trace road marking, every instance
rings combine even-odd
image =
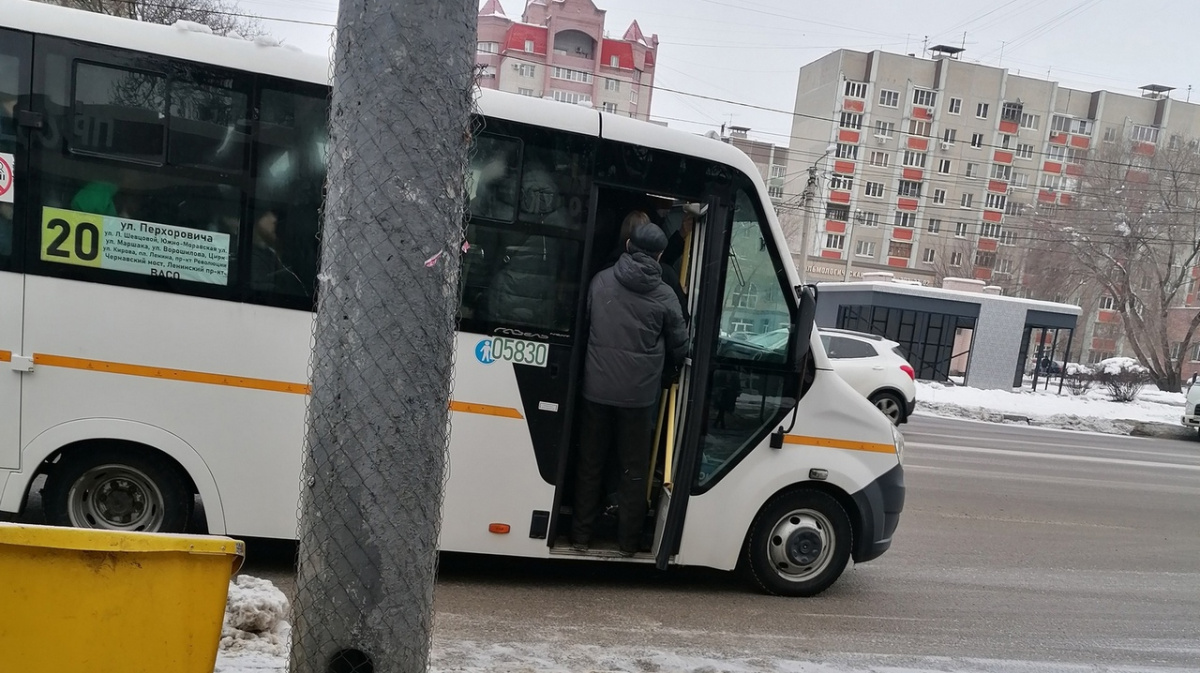
[[[1003,449],[995,449],[943,444],[932,444],[917,442],[908,442],[905,446],[939,450],[949,452],[971,453],[1057,460],[1131,466],[1132,467],[1145,467],[1179,469],[1200,472],[1200,465],[1148,461],[1101,457],[1069,455],[1028,451],[1019,451]]]
[[[1185,457],[1187,453],[1176,453],[1156,451],[1143,451],[1131,448],[1106,447],[1090,445],[1080,445],[1053,443],[1026,439],[1006,439],[989,437],[981,440],[991,442],[1001,442],[1028,446],[1033,445],[1040,447],[1058,447],[1079,450],[1089,450],[1113,452],[1121,452],[1151,456],[1174,457]],[[959,435],[920,432],[906,435],[906,441],[911,437],[933,437],[957,440],[961,441],[963,437]],[[1130,438],[1119,435],[1105,435],[1109,437],[1118,437],[1132,439],[1150,439],[1148,438]]]

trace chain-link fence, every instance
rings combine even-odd
[[[426,670],[432,627],[432,600],[446,454],[463,215],[476,9],[471,0],[444,2],[342,0],[339,12],[330,118],[331,136],[307,443],[302,482],[299,563],[291,667],[293,673],[406,672]]]

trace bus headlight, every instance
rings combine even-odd
[[[903,465],[903,457],[905,445],[904,436],[896,426],[892,426],[893,440],[898,461]]]

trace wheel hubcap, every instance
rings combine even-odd
[[[125,465],[102,465],[88,470],[74,483],[68,495],[68,515],[74,527],[132,531],[156,531],[161,528],[164,518],[164,504],[161,492],[151,479],[141,471]]]
[[[800,509],[781,517],[773,528],[767,541],[768,557],[779,576],[790,581],[802,581],[810,579],[820,573],[829,565],[836,540],[831,523],[825,515],[814,510]]]
[[[880,411],[886,416],[893,421],[897,421],[900,416],[900,408],[898,403],[894,400],[888,397],[884,397],[877,400],[875,404]]]

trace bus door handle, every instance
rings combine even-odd
[[[34,361],[32,356],[24,356],[13,354],[10,359],[10,365],[12,370],[16,372],[23,373],[32,372],[34,369]]]

